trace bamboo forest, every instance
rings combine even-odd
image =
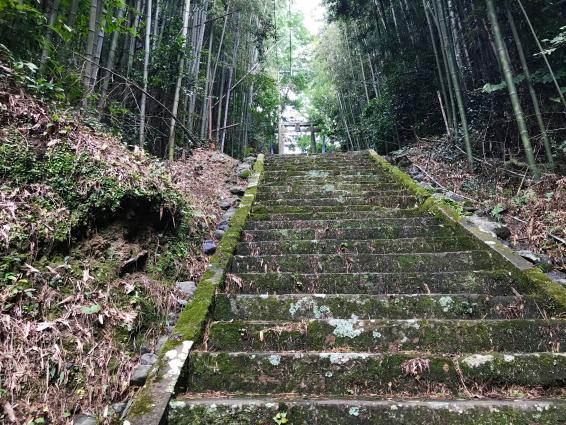
[[[0,0],[0,424],[242,425],[467,424],[564,425],[566,416],[566,23],[566,0]]]

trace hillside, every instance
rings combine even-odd
[[[236,170],[238,161],[214,151],[199,148],[189,157],[168,165],[141,151],[130,151],[118,138],[111,136],[95,119],[52,102],[37,100],[18,84],[9,65],[2,62],[0,81],[0,190],[0,303],[2,307],[0,326],[0,397],[4,406],[3,421],[22,423],[66,423],[74,414],[91,413],[101,418],[112,416],[111,404],[127,400],[131,396],[130,377],[142,354],[153,352],[158,338],[167,334],[177,312],[187,296],[175,286],[175,282],[197,280],[208,260],[200,251],[202,240],[210,238],[221,213],[217,200],[230,197],[229,185],[237,183]]]

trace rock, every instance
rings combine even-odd
[[[548,255],[542,254],[537,254],[531,251],[527,250],[521,250],[516,252],[517,254],[538,266],[542,266],[546,271],[552,270],[554,266],[552,260]]]
[[[245,188],[241,186],[233,186],[229,189],[231,193],[235,195],[242,196],[245,194]]]
[[[562,272],[558,271],[553,271],[545,274],[554,281],[558,283],[566,288],[566,274]]]
[[[177,290],[181,291],[185,296],[186,294],[186,298],[192,298],[196,289],[196,282],[192,281],[188,281],[184,282],[178,282],[175,286]]]
[[[217,245],[215,241],[211,240],[208,240],[203,243],[202,248],[203,253],[207,255],[211,255],[215,253],[217,248]]]
[[[510,238],[511,237],[511,233],[510,229],[506,226],[502,226],[495,228],[495,234],[499,239],[506,240]]]
[[[466,219],[472,223],[482,231],[496,237],[496,229],[502,225],[493,221],[486,217],[481,217],[477,215],[472,215]]]
[[[140,365],[135,368],[130,378],[130,385],[135,386],[143,386],[145,383],[152,367],[152,365]]]
[[[236,209],[232,208],[227,211],[227,212],[222,215],[222,220],[224,221],[228,221],[233,217],[236,212]]]
[[[96,425],[98,424],[98,420],[94,416],[86,415],[80,415],[73,418],[73,424],[76,425]]]
[[[242,179],[247,179],[252,176],[250,175],[252,174],[251,170],[248,169],[242,170],[239,172],[239,177]]]
[[[451,191],[447,191],[445,194],[445,196],[455,202],[462,202],[466,199],[465,198]]]
[[[120,267],[119,273],[119,277],[123,277],[126,274],[133,273],[140,270],[144,269],[147,261],[148,255],[148,251],[144,250],[135,256],[129,259],[122,263]]]
[[[152,353],[147,353],[143,355],[142,355],[140,359],[140,364],[143,365],[152,365],[157,362],[158,358],[158,356],[156,354]]]
[[[225,232],[226,231],[228,230],[230,226],[228,222],[229,221],[224,220],[220,222],[217,228],[217,230],[221,230]]]
[[[217,229],[214,233],[214,237],[218,240],[222,239],[225,233],[225,231]]]
[[[155,347],[155,352],[158,353],[160,352],[164,344],[167,342],[168,338],[165,334],[158,339],[158,340]]]
[[[120,415],[122,414],[126,407],[127,403],[123,402],[121,403],[116,403],[112,404],[112,410],[116,413],[114,414]]]
[[[227,210],[231,208],[234,202],[232,199],[220,199],[222,200],[218,201],[218,206],[223,210]]]
[[[252,164],[256,161],[256,157],[254,156],[250,156],[243,159],[244,163],[251,164]]]
[[[426,190],[433,192],[437,191],[436,190],[430,183],[426,182],[418,182],[419,186]]]
[[[140,355],[144,355],[145,354],[153,352],[146,345],[142,345],[140,348],[139,353],[140,351]]]
[[[418,173],[412,176],[413,180],[418,181],[416,182],[420,182],[424,180],[424,178],[423,174]]]

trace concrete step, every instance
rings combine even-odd
[[[331,176],[340,176],[344,175],[353,176],[378,176],[386,179],[391,180],[391,176],[377,169],[372,169],[365,166],[354,166],[336,164],[331,166],[314,168],[307,166],[303,166],[275,169],[265,169],[264,178],[267,179],[282,177],[291,177],[298,176],[310,178],[323,178]]]
[[[233,393],[287,393],[307,395],[346,397],[350,395],[390,397],[400,393],[415,396],[427,391],[441,392],[449,396],[458,396],[464,393],[463,383],[468,387],[489,386],[489,391],[496,392],[500,388],[513,385],[534,389],[539,386],[559,388],[566,384],[566,355],[551,353],[524,354],[520,353],[481,353],[463,354],[455,358],[448,355],[435,355],[413,352],[409,353],[377,354],[358,352],[345,353],[333,352],[309,352],[305,353],[287,352],[226,352],[214,353],[196,351],[191,357],[189,368],[191,372],[187,387],[196,392],[213,391],[227,391]]]
[[[480,271],[464,271],[453,268],[448,272],[404,273],[314,273],[310,274],[298,273],[251,273],[229,274],[227,281],[228,290],[238,293],[259,294],[265,293],[276,294],[301,293],[337,294],[437,294],[478,293],[492,295],[513,295],[513,289],[521,292],[522,288],[521,283],[514,280],[510,273],[504,270]]]
[[[532,297],[495,296],[473,294],[395,295],[333,294],[287,294],[281,295],[219,294],[216,299],[213,319],[219,321],[237,320],[241,321],[258,320],[287,321],[321,319],[348,319],[355,317],[362,320],[379,319],[484,319],[541,318],[540,308],[544,304]]]
[[[354,399],[308,399],[286,395],[266,397],[218,396],[214,397],[210,394],[195,394],[192,398],[178,397],[172,401],[168,420],[170,425],[256,425],[277,423],[271,418],[287,419],[289,425],[416,425],[504,425],[563,425],[566,414],[566,403],[562,400],[521,400],[517,401],[491,400],[457,400],[452,401],[426,400],[385,400],[381,401]]]
[[[390,208],[416,208],[419,202],[415,196],[400,196],[392,195],[390,196],[344,196],[321,198],[294,198],[258,201],[258,205],[269,203],[272,206],[339,206],[362,205],[367,205]]]
[[[440,221],[434,217],[430,216],[422,217],[400,218],[372,218],[329,220],[305,220],[279,221],[273,220],[267,221],[263,220],[259,221],[250,220],[246,226],[246,230],[297,229],[355,229],[374,228],[382,226],[401,227],[414,226],[412,227],[440,225]]]
[[[319,272],[332,273],[353,273],[376,272],[389,273],[433,272],[457,270],[488,270],[494,267],[493,252],[476,250],[469,251],[434,253],[382,254],[325,254],[234,256],[231,272],[236,273],[265,272],[264,273],[278,272],[315,273]]]
[[[284,240],[260,242],[243,242],[238,244],[235,254],[243,256],[299,254],[309,254],[313,253],[324,254],[360,254],[364,253],[383,254],[391,254],[417,252],[421,253],[442,252],[449,252],[480,249],[480,243],[468,237],[430,238],[420,237],[418,238],[362,240],[339,240],[335,239],[317,240]]]
[[[373,161],[366,152],[366,155],[352,156],[343,153],[342,156],[338,156],[334,152],[333,154],[309,156],[301,156],[297,155],[293,156],[274,156],[265,158],[265,163],[271,167],[269,168],[276,168],[285,167],[296,164],[314,164],[325,163],[338,164],[346,162],[359,162],[370,163]]]
[[[324,240],[329,239],[348,240],[400,239],[405,238],[428,237],[452,237],[457,236],[454,230],[443,225],[415,226],[390,226],[385,225],[374,227],[345,229],[341,228],[336,229],[318,228],[286,229],[256,230],[245,230],[243,235],[245,241],[252,242],[289,240]]]
[[[284,215],[293,214],[308,214],[315,217],[319,214],[344,213],[352,212],[355,213],[375,213],[385,217],[404,217],[424,214],[416,208],[389,208],[381,206],[362,204],[355,205],[319,206],[310,206],[306,205],[298,206],[275,206],[269,203],[255,203],[252,211],[254,215],[280,214]]]
[[[390,190],[387,189],[379,190],[374,189],[366,191],[360,190],[351,190],[349,191],[337,190],[325,192],[305,193],[304,191],[272,193],[259,192],[256,198],[258,202],[263,202],[275,200],[279,201],[289,199],[318,199],[335,198],[337,199],[353,197],[374,199],[379,197],[383,197],[387,198],[392,197],[406,197],[411,196],[411,192],[393,188]]]
[[[355,160],[351,161],[315,161],[299,163],[301,162],[290,163],[279,165],[272,165],[268,164],[267,172],[279,172],[286,173],[284,172],[302,171],[306,172],[313,171],[319,171],[349,169],[357,170],[374,171],[372,168],[378,171],[375,167],[371,167],[371,163],[369,161],[359,160]]]
[[[332,185],[336,187],[341,184],[360,185],[372,185],[376,187],[391,187],[400,186],[398,181],[377,176],[331,176],[323,178],[306,178],[302,176],[294,176],[287,178],[283,177],[271,178],[269,180],[263,179],[260,188],[267,190],[273,187],[278,187],[285,186],[293,188],[322,188],[328,185]]]
[[[426,217],[432,217],[429,215],[423,215],[424,213],[417,209],[381,209],[369,211],[352,211],[330,212],[308,212],[280,214],[272,214],[264,212],[256,212],[251,215],[250,220],[257,221],[283,221],[306,220],[332,220],[355,219],[384,219]]]
[[[274,186],[266,186],[262,185],[260,189],[261,193],[271,194],[288,193],[306,193],[313,194],[318,193],[320,194],[333,193],[337,191],[355,191],[390,190],[402,190],[406,188],[401,185],[394,183],[387,183],[383,184],[379,183],[342,183],[330,184],[323,182],[316,184],[302,184],[302,183]]]
[[[400,351],[416,351],[442,353],[489,352],[539,352],[565,350],[566,344],[566,320],[515,319],[503,320],[386,320],[326,319],[297,322],[263,321],[242,321],[214,322],[210,324],[208,332],[208,348],[212,351],[335,351],[340,352],[357,351],[381,353],[394,353]]]

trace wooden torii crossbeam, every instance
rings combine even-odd
[[[311,135],[311,153],[316,153],[316,133],[320,132],[320,129],[314,127],[313,123],[305,122],[306,123],[296,122],[291,122],[287,123],[281,122],[279,130],[279,151],[281,154],[284,150],[284,142],[281,129],[284,128],[294,128],[296,133],[301,133],[309,131]],[[305,128],[305,130],[302,129]]]

